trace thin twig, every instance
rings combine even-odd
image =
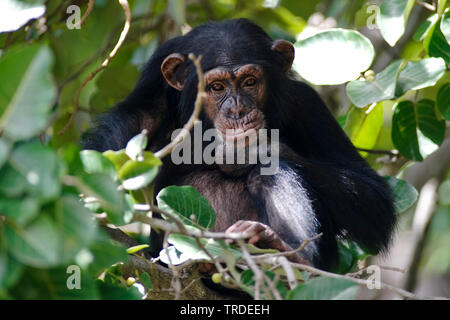
[[[92,72],[82,83],[78,89],[76,97],[74,106],[74,110],[65,126],[58,133],[58,135],[62,135],[69,128],[72,123],[77,112],[79,107],[79,102],[82,90],[87,83],[91,80],[101,71],[106,68],[114,56],[115,56],[125,40],[129,30],[131,21],[131,13],[128,2],[127,0],[118,0],[123,9],[125,16],[125,23],[123,29],[121,33],[118,41],[116,45],[101,65],[101,66]]]
[[[416,3],[422,6],[428,10],[435,12],[436,11],[436,7],[433,5],[429,3],[423,1],[417,0]]]
[[[390,151],[392,150],[373,149],[369,149],[361,148],[357,147],[356,149],[359,151],[364,152],[375,154],[383,154],[388,155],[391,157],[396,157],[399,155],[398,151],[394,150]]]
[[[393,271],[403,273],[405,273],[405,270],[401,268],[389,266],[386,266],[376,265],[378,268],[389,271]],[[347,273],[346,275],[352,277],[360,276],[361,275],[373,265],[372,265],[365,267],[355,272],[351,273]]]
[[[177,233],[195,237],[202,237],[216,239],[244,240],[249,238],[254,234],[250,232],[238,233],[214,232],[193,229],[188,229],[184,228],[184,230],[180,229],[177,225],[158,218],[153,218],[140,214],[136,214],[133,219],[136,223],[136,221],[151,225],[152,227],[173,233]]]
[[[301,270],[309,272],[313,274],[330,278],[338,279],[342,279],[350,281],[362,286],[366,286],[374,282],[371,280],[367,280],[350,277],[351,276],[337,274],[321,270],[308,265],[301,264],[295,263],[291,263],[293,267],[295,267]],[[402,289],[380,282],[379,283],[381,288],[390,290],[398,294],[403,297],[414,300],[418,300],[423,299],[412,293]],[[448,300],[447,298],[435,297],[429,297],[425,299],[436,300]]]
[[[94,7],[95,1],[96,0],[89,0],[88,6],[86,11],[80,21],[79,24],[80,28],[82,26],[92,11]]]

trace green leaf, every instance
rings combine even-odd
[[[9,164],[6,164],[0,171],[0,192],[8,197],[12,197],[19,196],[25,191],[28,185],[27,181],[23,175],[22,175],[15,169]]]
[[[322,277],[316,277],[318,278],[313,278],[300,285],[288,294],[288,299],[295,300],[353,300],[355,297],[359,287],[356,283],[345,279],[337,279]]]
[[[432,86],[444,75],[446,68],[446,64],[442,58],[428,58],[415,62],[408,62],[404,69],[401,71],[397,81],[397,86],[394,94],[398,97],[402,96],[407,90],[416,90],[431,86]]]
[[[437,106],[440,112],[445,119],[450,120],[450,83],[447,83],[441,87],[438,92],[437,97]]]
[[[191,237],[185,235],[179,234],[171,234],[168,241],[179,251],[183,254],[183,257],[193,260],[210,260],[209,256],[199,247],[195,239]],[[242,256],[239,250],[234,249],[230,246],[224,244],[218,240],[201,238],[200,241],[202,245],[209,253],[213,258],[218,258],[225,254],[223,253],[227,251],[231,253],[238,259]]]
[[[72,261],[77,253],[82,249],[88,247],[95,237],[96,231],[96,225],[92,218],[90,211],[85,208],[77,197],[68,195],[63,197],[56,202],[56,209],[55,209],[57,225],[59,226],[59,230],[60,235],[59,240],[59,252],[61,262],[68,262]]]
[[[84,168],[87,173],[103,173],[109,176],[114,180],[117,180],[117,174],[114,165],[107,157],[103,156],[100,152],[92,150],[84,150],[80,152],[80,157]]]
[[[60,177],[61,165],[55,153],[51,148],[43,146],[38,142],[36,141],[20,145],[12,152],[10,160],[11,165],[25,177],[28,183],[27,188],[30,193],[44,200],[44,201],[58,197],[61,191]]]
[[[438,14],[434,14],[425,20],[419,27],[413,37],[414,41],[422,41],[427,37],[429,36],[429,33],[433,31],[434,26],[439,20],[439,16]]]
[[[350,99],[356,106],[361,108],[373,103],[393,98],[395,94],[396,83],[399,72],[402,65],[402,60],[396,60],[375,76],[375,81],[359,80],[352,81],[347,84],[346,91]]]
[[[149,274],[146,272],[141,272],[139,275],[139,282],[143,284],[146,288],[147,290],[151,290],[153,288],[151,280]]]
[[[21,47],[17,50],[8,52],[6,56],[0,59],[0,83],[2,83],[2,90],[0,93],[0,114],[2,114],[0,121],[0,130],[7,137],[14,141],[28,139],[36,135],[46,127],[50,110],[54,101],[56,90],[51,77],[51,69],[53,61],[52,52],[48,47],[32,45]]]
[[[415,0],[386,0],[381,4],[377,22],[378,26],[383,37],[389,45],[393,47],[404,33],[408,17],[411,10],[414,4]]]
[[[448,8],[446,9],[441,21],[440,28],[443,35],[446,39],[448,44],[450,44],[450,8]]]
[[[385,178],[392,191],[394,198],[394,202],[395,212],[398,214],[405,211],[413,205],[416,201],[418,197],[418,193],[416,189],[411,185],[405,181],[397,178],[389,176]]]
[[[142,250],[149,247],[149,245],[145,244],[141,245],[138,245],[130,247],[126,250],[128,254],[133,254]]]
[[[375,52],[370,40],[358,32],[353,30],[337,29],[332,29],[323,31],[303,40],[298,41],[295,45],[296,51],[295,55],[294,68],[303,78],[312,83],[320,85],[330,84],[340,84],[355,79],[363,72],[369,68],[373,61]]]
[[[432,26],[432,30],[430,30],[429,35],[425,38],[424,42],[424,46],[429,56],[434,57],[442,57],[448,65],[450,62],[450,45],[449,43],[443,34],[440,27],[441,23],[437,23]]]
[[[115,182],[108,176],[104,174],[95,173],[95,174],[82,175],[82,179],[75,182],[78,188],[86,195],[93,196],[99,200],[104,210],[105,208],[109,220],[116,225],[122,225],[128,223],[132,217],[129,213],[130,209],[125,199],[124,194],[118,191],[118,184]]]
[[[127,144],[125,151],[128,156],[133,160],[141,160],[140,157],[142,156],[145,149],[146,148],[148,139],[147,140],[147,135],[141,133],[130,139],[130,140]]]
[[[39,209],[39,201],[35,198],[29,197],[24,198],[0,198],[0,210],[1,214],[13,220],[18,224],[23,226],[33,219],[38,215]]]
[[[348,240],[342,240],[342,239],[338,241],[338,251],[339,257],[338,264],[334,266],[331,271],[336,273],[343,274],[355,271],[357,266],[357,262],[366,258],[370,253],[363,250],[356,242]]]
[[[119,172],[119,176],[122,181],[123,179],[122,186],[127,190],[138,190],[145,187],[150,183],[151,183],[156,176],[158,172],[158,167],[151,163],[144,161],[140,162],[132,160],[129,160],[124,164]]]
[[[94,259],[88,268],[89,272],[90,273],[97,276],[106,268],[111,266],[116,263],[121,262],[127,262],[128,258],[128,255],[125,248],[117,242],[113,242],[105,232],[99,230],[95,236],[95,238],[89,249]]]
[[[2,0],[0,3],[0,33],[5,32],[10,32],[15,31],[22,27],[29,21],[41,17],[45,12],[45,8],[44,1],[34,1],[34,3],[28,3],[23,1],[13,0]]]
[[[198,225],[205,228],[212,228],[215,224],[215,213],[213,209],[206,198],[205,198],[194,188],[190,186],[169,186],[160,191],[157,198],[158,207],[161,209],[177,216],[187,225]],[[191,217],[193,214],[195,218],[195,223],[192,222]]]
[[[430,100],[424,99],[418,102],[416,106],[412,101],[402,101],[395,106],[392,127],[392,140],[396,148],[407,158],[413,160],[420,161],[436,150],[443,141],[445,132],[445,121],[437,120],[434,102]]]
[[[3,289],[7,289],[12,286],[17,282],[23,271],[24,265],[20,263],[9,254],[8,254],[6,246],[2,245],[0,247],[0,291]],[[4,230],[0,228],[0,243],[5,244],[6,242]]]
[[[10,142],[7,140],[1,137],[0,138],[0,168],[1,168],[8,158],[11,148],[12,147]]]
[[[371,109],[369,113],[367,109],[352,108],[348,115],[344,130],[347,134],[354,145],[359,148],[370,149],[374,147],[377,141],[379,133],[382,127],[383,119],[383,107],[381,102]],[[368,153],[362,153],[363,157]]]
[[[5,229],[6,239],[8,246],[9,253],[22,263],[31,266],[44,268],[57,265],[60,262],[58,258],[59,254],[58,248],[59,246],[59,240],[57,228],[50,218],[43,214],[39,219],[29,226],[25,228],[11,224],[7,224]]]
[[[122,166],[130,159],[127,154],[126,154],[124,149],[118,151],[114,151],[110,150],[103,152],[103,155],[113,163],[117,171],[119,171]]]

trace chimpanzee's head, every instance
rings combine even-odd
[[[241,19],[217,23],[210,23],[194,29],[181,38],[177,38],[177,43],[183,43],[175,49],[179,50],[168,55],[161,64],[161,73],[169,85],[181,92],[189,91],[187,95],[193,104],[192,92],[196,92],[195,83],[189,84],[189,80],[195,72],[187,58],[187,54],[191,52],[198,56],[202,54],[202,67],[205,73],[206,91],[207,95],[203,106],[204,113],[221,135],[227,139],[238,140],[246,135],[249,130],[258,130],[264,127],[264,114],[271,76],[275,74],[284,76],[290,69],[294,58],[294,48],[290,42],[283,40],[274,41],[259,27],[247,20]]]

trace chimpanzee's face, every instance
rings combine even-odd
[[[222,136],[228,139],[234,139],[238,140],[245,135],[247,131],[252,130],[256,131],[265,126],[264,125],[263,107],[265,102],[266,83],[263,68],[253,63],[240,66],[232,67],[219,67],[208,71],[205,75],[205,90],[207,94],[204,104],[205,114],[213,121],[216,128]]]

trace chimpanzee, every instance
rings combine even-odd
[[[82,143],[84,148],[102,151],[124,149],[128,140],[145,129],[149,131],[150,150],[155,151],[169,143],[172,132],[186,123],[192,113],[197,93],[198,78],[193,64],[187,57],[189,53],[202,56],[201,63],[206,82],[206,94],[201,115],[203,130],[214,127],[225,136],[228,129],[239,129],[244,133],[248,130],[279,129],[279,167],[273,175],[261,175],[261,163],[249,165],[191,164],[176,165],[167,156],[155,182],[155,192],[169,185],[192,185],[209,200],[217,215],[216,231],[253,231],[254,236],[248,241],[263,248],[274,248],[285,251],[297,248],[305,239],[324,233],[321,237],[307,245],[294,260],[306,262],[327,270],[338,261],[337,239],[341,237],[354,240],[374,252],[387,250],[395,225],[395,218],[391,193],[386,183],[360,156],[316,92],[308,85],[295,79],[290,69],[294,58],[294,48],[288,41],[271,39],[260,27],[245,19],[204,23],[184,35],[167,41],[158,48],[149,61],[135,89],[126,99],[96,120],[96,126],[85,135]],[[159,249],[156,242],[151,247]]]

